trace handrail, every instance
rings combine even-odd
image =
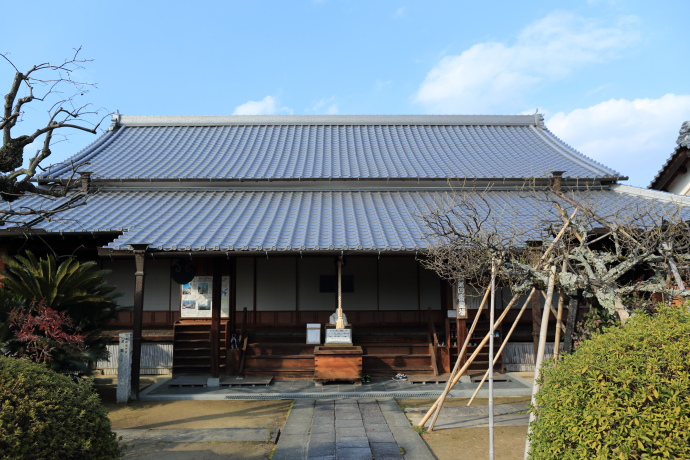
[[[231,348],[231,342],[230,325],[230,321],[226,321],[225,326],[225,348],[226,350]]]
[[[429,350],[431,357],[432,367],[434,376],[439,375],[436,354],[436,350],[438,346],[438,338],[432,318],[432,312],[431,308],[428,308],[428,325],[427,340],[429,343]]]

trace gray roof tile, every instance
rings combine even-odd
[[[120,179],[146,178],[219,179],[267,179],[478,178],[521,178],[544,177],[556,170],[565,171],[565,177],[578,178],[617,177],[618,173],[591,160],[560,141],[531,116],[493,117],[432,116],[352,117],[288,117],[237,117],[212,118],[216,123],[183,125],[183,120],[193,123],[194,117],[123,117],[123,124],[111,131],[63,164],[55,165],[45,173],[44,177],[63,177],[71,172],[71,164],[89,162],[95,178]]]
[[[145,190],[104,190],[90,198],[87,205],[66,210],[52,220],[39,223],[34,227],[55,232],[105,231],[122,229],[123,233],[110,244],[111,249],[124,249],[131,243],[149,243],[152,248],[170,251],[243,251],[327,250],[412,251],[428,247],[427,229],[421,223],[419,216],[454,199],[451,193],[439,191],[234,191],[175,190],[167,191]],[[501,225],[516,231],[537,227],[546,227],[546,220],[561,221],[553,207],[534,194],[518,191],[492,191],[481,194],[473,193],[468,194],[479,207],[491,206],[493,215],[501,218]],[[580,199],[587,199],[605,213],[630,212],[641,206],[672,207],[680,205],[690,208],[690,198],[625,186],[613,186],[611,190],[580,193]],[[542,235],[524,235],[524,239],[535,239]],[[35,197],[23,200],[39,200]]]

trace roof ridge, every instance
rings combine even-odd
[[[197,116],[125,116],[117,114],[113,116],[113,122],[129,127],[168,126],[216,126],[239,125],[483,125],[506,126],[524,126],[537,125],[538,120],[532,115],[219,115]]]

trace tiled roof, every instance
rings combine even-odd
[[[438,191],[301,191],[161,190],[104,190],[89,198],[88,205],[69,209],[57,215],[55,219],[38,224],[33,228],[56,232],[81,232],[118,231],[123,233],[107,246],[113,249],[127,249],[127,244],[148,243],[151,249],[170,251],[321,251],[328,250],[369,251],[413,251],[428,247],[431,243],[419,216],[449,203],[454,197],[448,192]],[[491,191],[466,195],[480,207],[489,206],[502,225],[517,231],[536,227],[545,227],[548,220],[561,221],[553,207],[538,194],[518,191]],[[690,206],[690,198],[625,186],[613,186],[611,190],[580,193],[580,199],[586,199],[604,213],[633,212],[641,206],[673,207],[677,205]],[[536,239],[541,236],[524,234],[524,239]]]
[[[619,173],[597,163],[566,145],[543,127],[539,118],[534,116],[231,116],[227,117],[124,117],[109,131],[87,148],[64,163],[48,170],[43,177],[59,178],[71,174],[71,164],[90,163],[84,170],[93,171],[93,178],[118,179],[321,179],[468,178],[490,179],[546,177],[554,171],[565,171],[564,177],[581,178],[618,177]]]

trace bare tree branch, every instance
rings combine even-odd
[[[57,134],[64,139],[65,133],[72,131],[82,131],[96,134],[105,116],[102,111],[89,104],[76,104],[77,99],[86,94],[93,84],[74,79],[76,71],[83,69],[83,64],[91,61],[80,57],[81,48],[77,48],[71,56],[56,64],[45,62],[33,66],[23,73],[5,53],[0,55],[16,72],[4,97],[0,127],[2,131],[2,145],[0,149],[0,199],[6,203],[0,211],[0,220],[7,223],[14,216],[18,218],[30,215],[42,215],[49,218],[53,213],[42,206],[17,210],[7,204],[27,194],[33,194],[55,197],[65,196],[69,189],[74,186],[74,176],[79,174],[79,165],[73,165],[72,177],[51,186],[36,185],[36,176],[52,153],[51,147],[56,141]],[[46,110],[47,119],[44,124],[32,127],[23,125],[25,111],[29,104],[33,108]],[[26,148],[41,142],[33,154],[26,153]]]

